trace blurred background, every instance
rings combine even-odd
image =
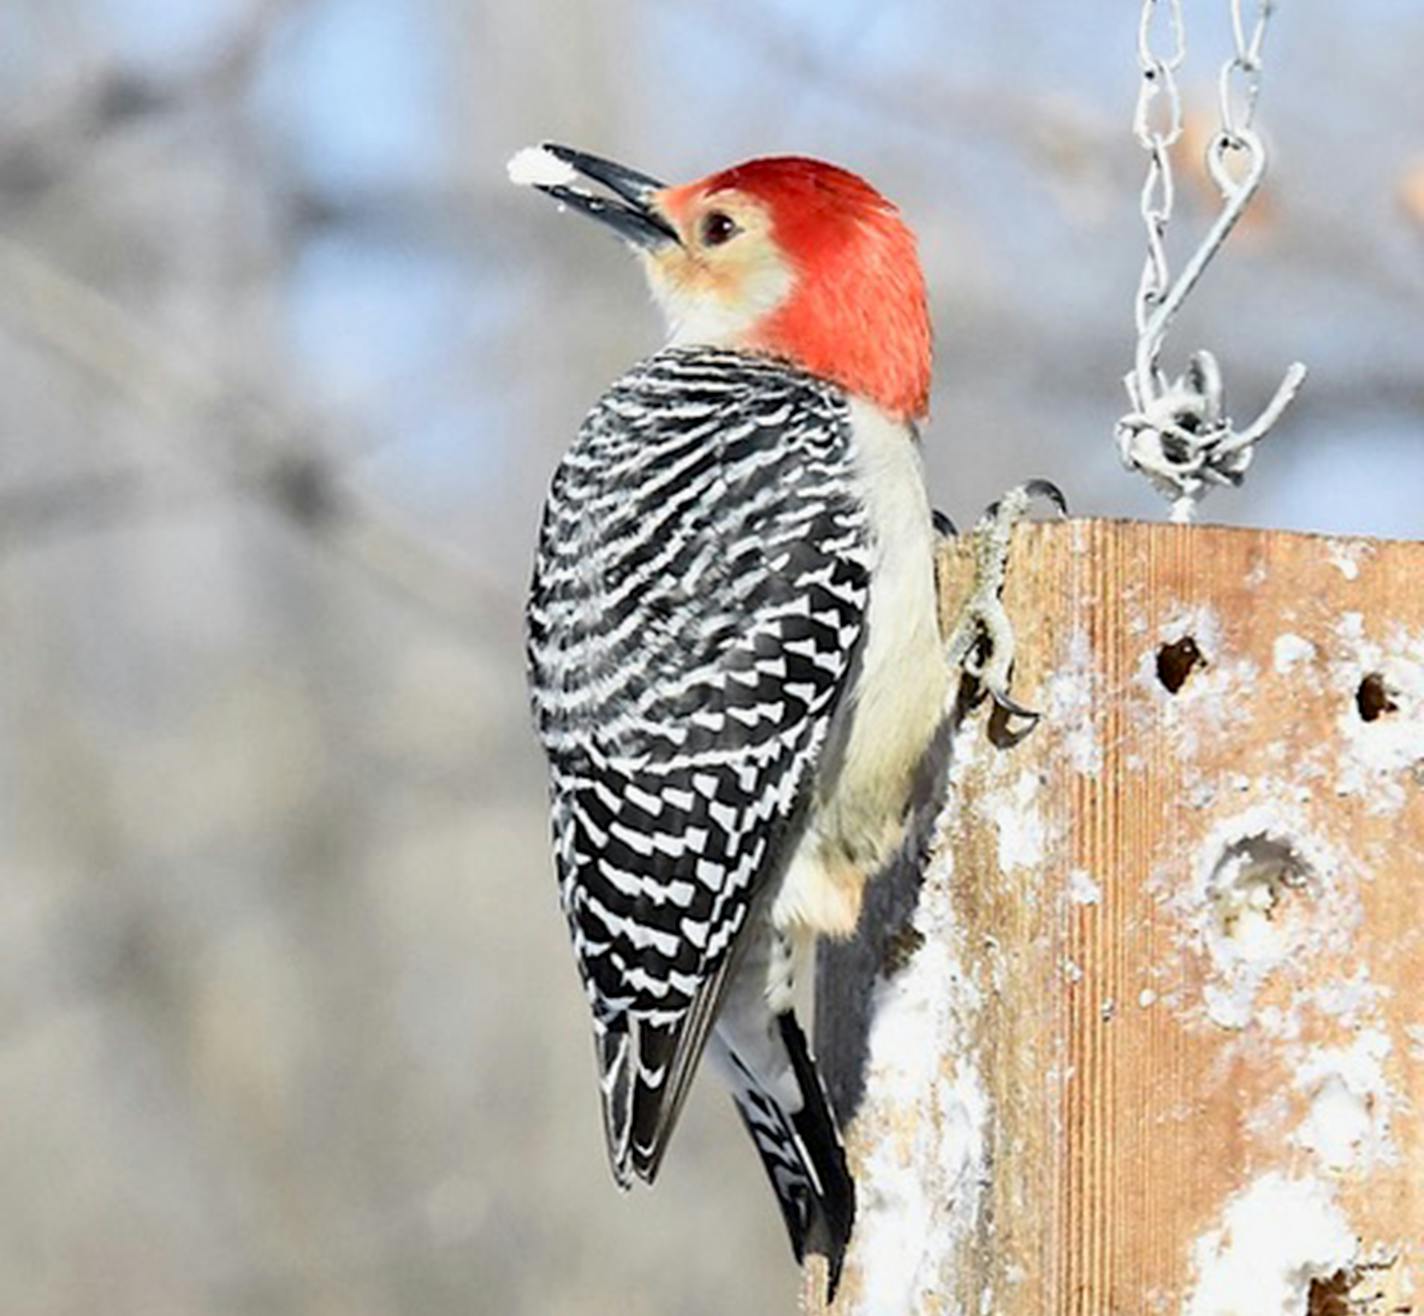
[[[556,905],[546,843],[543,773],[526,722],[518,619],[539,505],[551,469],[604,384],[660,339],[638,272],[604,233],[505,183],[504,161],[516,147],[550,136],[680,181],[754,153],[812,152],[860,169],[901,204],[923,239],[940,345],[928,458],[937,503],[963,524],[1010,482],[1052,476],[1082,515],[1161,516],[1159,499],[1119,467],[1111,435],[1133,346],[1131,303],[1144,249],[1137,206],[1144,159],[1128,130],[1136,89],[1136,5],[1042,0],[598,0],[5,0],[0,7],[0,1310],[8,1314],[753,1313],[791,1310],[796,1280],[773,1200],[716,1084],[700,1083],[655,1194],[616,1195],[604,1164],[586,1019]],[[1350,6],[1281,4],[1269,38],[1260,122],[1273,146],[1270,185],[1168,339],[1167,365],[1201,345],[1218,350],[1237,415],[1252,417],[1295,357],[1313,367],[1305,393],[1261,452],[1246,489],[1213,496],[1208,519],[1417,538],[1424,516],[1424,11],[1410,0],[1355,0]],[[1198,155],[1215,119],[1215,71],[1229,44],[1226,1],[1189,0],[1188,132],[1172,246],[1179,262],[1212,213]]]

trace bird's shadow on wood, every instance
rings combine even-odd
[[[963,679],[955,705],[940,727],[917,775],[911,825],[898,857],[868,885],[857,933],[845,942],[823,942],[818,955],[815,999],[816,1051],[833,1107],[843,1128],[854,1119],[864,1095],[868,1040],[877,983],[905,967],[924,941],[913,921],[932,844],[934,825],[946,798],[950,748],[958,727],[983,697],[973,680]]]

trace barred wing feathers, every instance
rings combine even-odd
[[[846,400],[834,387],[778,362],[711,349],[667,349],[627,373],[596,406],[555,475],[546,509],[527,616],[534,717],[551,766],[553,831],[561,897],[593,1015],[611,1162],[619,1182],[653,1178],[701,1052],[754,897],[785,862],[863,631],[869,576],[869,529],[852,481],[852,436]]]

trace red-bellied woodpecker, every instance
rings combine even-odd
[[[807,158],[760,158],[678,187],[562,146],[517,155],[510,174],[607,225],[636,249],[671,326],[671,344],[628,371],[597,403],[551,481],[528,608],[528,650],[535,721],[551,767],[554,847],[562,901],[593,1016],[608,1147],[618,1183],[654,1179],[704,1045],[719,1062],[776,1190],[798,1260],[808,1249],[826,1254],[834,1286],[853,1220],[854,1188],[826,1097],[790,1003],[794,975],[815,935],[847,936],[856,928],[864,885],[902,844],[915,773],[942,719],[950,672],[936,619],[933,524],[914,429],[927,410],[932,350],[925,290],[913,236],[891,204],[854,173]]]

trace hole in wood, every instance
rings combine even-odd
[[[1211,885],[1217,934],[1223,939],[1234,944],[1237,954],[1252,958],[1284,951],[1283,903],[1289,892],[1304,890],[1308,885],[1312,870],[1286,841],[1263,835],[1243,838],[1229,846],[1216,866]]]
[[[1414,1302],[1404,1300],[1409,1285],[1407,1276],[1401,1277],[1395,1269],[1399,1259],[1398,1253],[1376,1260],[1365,1260],[1337,1271],[1334,1275],[1313,1280],[1308,1295],[1307,1316],[1369,1316],[1374,1313],[1392,1316],[1408,1316],[1421,1310]]]
[[[1407,1316],[1417,1310],[1413,1303],[1395,1300],[1397,1288],[1390,1276],[1399,1257],[1393,1256],[1383,1260],[1368,1261],[1336,1271],[1333,1275],[1311,1279],[1305,1316],[1364,1316],[1375,1313],[1389,1313]]]
[[[1384,714],[1397,711],[1398,705],[1382,674],[1374,672],[1365,675],[1356,692],[1356,704],[1360,717],[1367,722],[1372,722]]]
[[[1207,666],[1206,660],[1194,638],[1188,634],[1177,641],[1162,645],[1157,652],[1156,669],[1159,682],[1172,694],[1177,694],[1195,668]]]
[[[1357,1279],[1355,1272],[1343,1269],[1328,1278],[1311,1280],[1309,1289],[1306,1316],[1349,1316],[1356,1310],[1350,1296]]]

